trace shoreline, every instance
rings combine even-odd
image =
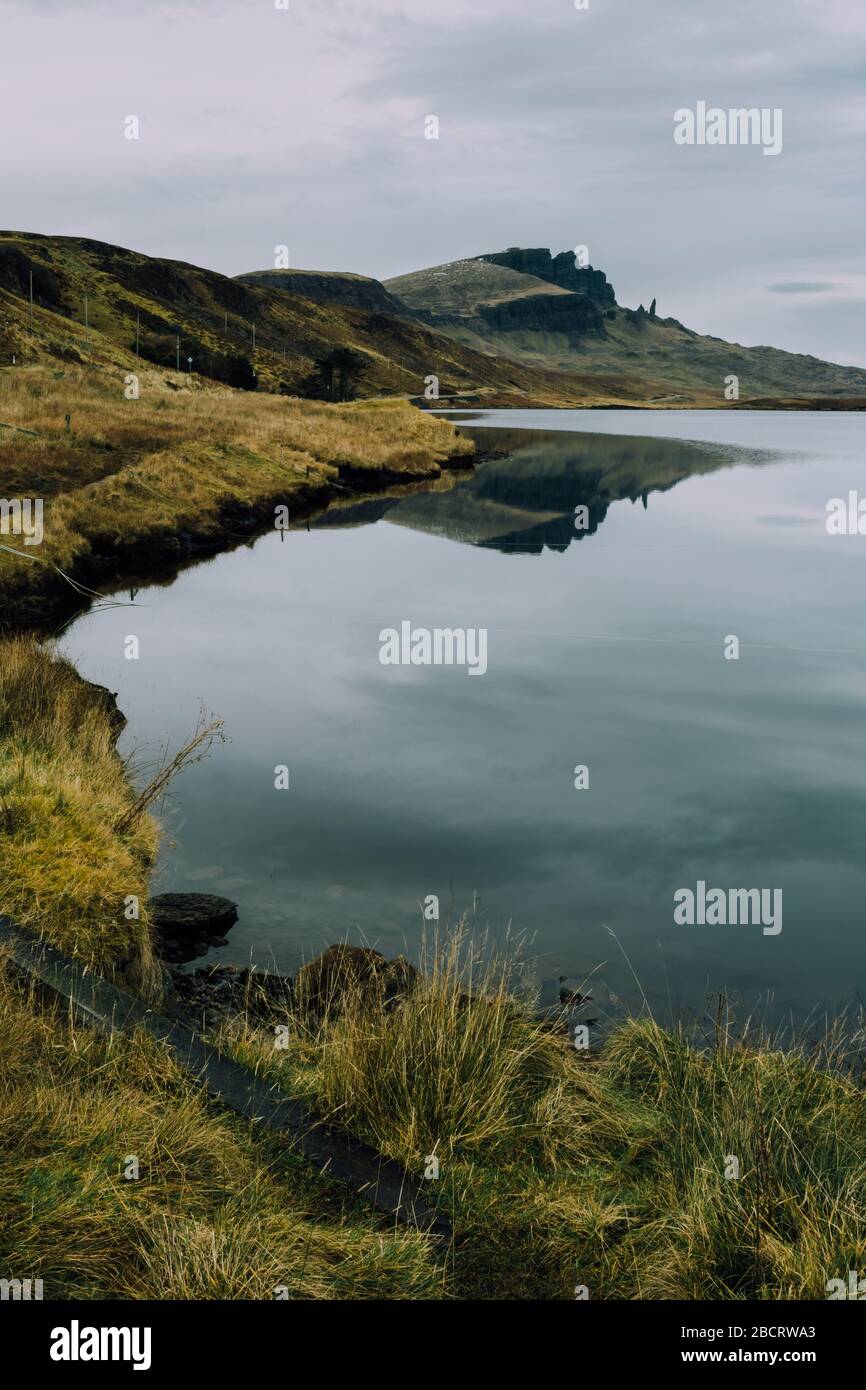
[[[866,1242],[861,1190],[866,1098],[853,1061],[833,1036],[783,1051],[772,1037],[742,1035],[722,1003],[699,1043],[682,1028],[663,1028],[650,1016],[624,1017],[596,1048],[531,1013],[531,998],[513,993],[505,965],[483,974],[470,932],[425,944],[412,988],[360,994],[361,975],[346,971],[335,1007],[295,1008],[298,979],[222,969],[193,977],[173,1017],[203,1014],[204,1041],[254,1076],[278,1106],[307,1106],[353,1143],[398,1164],[430,1198],[455,1240],[444,1255],[430,1236],[371,1212],[330,1176],[302,1163],[287,1144],[226,1110],[142,1027],[121,1046],[18,980],[0,950],[0,1073],[11,1133],[0,1145],[0,1202],[10,1211],[11,1233],[0,1253],[12,1273],[22,1259],[52,1299],[142,1297],[182,1300],[272,1298],[274,1288],[291,1287],[294,1297],[339,1297],[555,1300],[636,1298],[754,1301],[818,1298]],[[0,669],[0,856],[4,914],[75,960],[79,978],[99,976],[135,993],[140,1009],[172,1013],[165,960],[157,955],[149,889],[159,832],[115,748],[123,717],[109,691],[89,681],[33,632],[5,637]],[[293,478],[216,508],[204,492],[200,512],[173,508],[155,527],[152,514],[132,509],[76,561],[109,567],[155,557],[179,568],[256,536],[229,532],[292,498],[292,507],[341,497],[341,468],[298,454]],[[475,466],[452,425],[435,421],[453,447],[428,463],[406,451],[397,486],[417,487],[447,471]],[[360,472],[366,495],[388,490],[396,470],[381,464]],[[187,480],[221,455],[187,450]],[[413,425],[408,406],[390,415],[398,432]],[[127,1184],[129,1156],[143,1156],[136,1182]],[[732,1154],[743,1169],[734,1183],[724,1166]],[[126,920],[130,893],[142,911]],[[245,466],[263,454],[226,457]]]
[[[94,603],[107,598],[122,588],[174,581],[186,567],[258,540],[272,529],[275,507],[287,505],[294,520],[306,521],[324,514],[345,495],[340,483],[326,479],[316,485],[299,482],[293,490],[284,489],[247,506],[230,503],[221,511],[217,525],[225,530],[216,537],[208,526],[167,529],[155,536],[122,542],[111,550],[89,555],[66,572],[68,579],[56,572],[49,584],[41,587],[35,611],[31,594],[22,597],[17,606],[5,606],[0,621],[0,639],[15,632],[34,631],[44,638],[52,637],[51,626],[60,619],[64,624],[85,613]],[[407,482],[399,473],[361,475],[365,486],[352,489],[360,501],[380,495]],[[475,464],[458,455],[435,470],[417,478],[418,483],[434,480],[445,472],[469,472]],[[73,598],[72,583],[88,587],[100,583],[108,586],[104,592]],[[298,528],[291,524],[286,533]]]
[[[264,534],[274,521],[276,507],[286,507],[290,518],[306,520],[341,500],[348,491],[372,498],[392,488],[434,481],[444,474],[471,471],[478,456],[471,442],[449,422],[420,412],[403,400],[391,399],[380,402],[355,402],[334,418],[341,423],[359,422],[359,435],[369,419],[387,427],[392,414],[395,460],[325,459],[297,452],[285,468],[238,445],[226,444],[220,449],[237,471],[244,470],[242,489],[227,477],[221,497],[204,496],[199,507],[175,500],[157,524],[148,516],[146,532],[130,533],[117,521],[87,539],[67,563],[58,565],[50,558],[17,548],[37,582],[5,585],[0,577],[0,637],[29,630],[47,638],[58,623],[65,624],[95,601],[132,582],[133,586],[175,577],[185,565],[222,553]],[[420,448],[399,453],[401,417],[406,411],[417,417],[425,436]],[[123,486],[128,475],[140,482],[138,465],[98,478],[79,492]],[[220,452],[190,445],[183,461],[206,470]],[[46,531],[50,527],[52,507],[64,508],[72,495],[60,491],[46,504]],[[269,475],[258,485],[255,468],[262,463],[269,465]],[[0,545],[8,550],[10,537],[2,533]],[[275,485],[279,474],[287,478]]]

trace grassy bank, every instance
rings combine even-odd
[[[517,999],[509,991],[509,963],[479,971],[470,944],[456,934],[428,950],[419,985],[396,1010],[351,993],[321,1021],[297,1014],[289,1049],[278,1050],[265,1030],[230,1030],[223,1042],[261,1070],[421,1176],[431,1154],[439,1158],[439,1179],[429,1185],[462,1240],[450,1265],[450,1289],[459,1297],[572,1298],[580,1285],[590,1299],[823,1299],[827,1280],[863,1263],[866,1246],[866,1095],[840,1040],[829,1038],[819,1048],[783,1050],[766,1039],[740,1037],[720,1021],[700,1039],[662,1028],[647,1016],[618,1025],[595,1055],[575,1050],[568,1037],[533,1019],[532,998]]]
[[[422,1236],[379,1223],[340,1186],[314,1174],[283,1147],[251,1132],[250,1127],[213,1107],[163,1050],[147,1038],[104,1040],[88,1029],[70,1028],[68,1018],[8,980],[0,970],[0,1278],[42,1278],[45,1298],[210,1299],[437,1298],[443,1293],[443,1277]]]
[[[147,916],[148,874],[156,849],[157,829],[148,815],[137,816],[120,833],[116,828],[132,810],[136,798],[115,748],[116,733],[109,709],[98,690],[82,681],[71,666],[29,637],[0,640],[0,911],[111,978],[117,978],[147,998],[159,997],[162,977],[154,960]],[[130,896],[139,899],[140,917],[127,917],[125,905]]]
[[[0,454],[4,497],[44,500],[44,540],[29,546],[22,535],[0,536],[0,622],[38,625],[74,593],[70,581],[103,589],[133,566],[146,573],[147,565],[229,545],[257,524],[272,522],[276,505],[288,505],[290,513],[324,503],[349,487],[373,490],[393,481],[408,482],[440,476],[443,465],[468,463],[473,447],[450,425],[399,400],[358,402],[339,406],[222,388],[190,376],[141,368],[138,400],[125,399],[124,372],[81,368],[19,368],[0,371]]]
[[[457,1244],[444,1251],[417,1234],[391,1229],[343,1189],[303,1166],[288,1149],[214,1107],[162,1049],[146,1037],[106,1041],[69,1021],[15,979],[0,978],[0,1265],[5,1277],[42,1277],[48,1297],[271,1298],[281,1285],[295,1298],[602,1299],[824,1299],[828,1280],[861,1267],[866,1250],[866,1096],[840,1045],[787,1051],[720,1027],[699,1041],[644,1018],[622,1022],[595,1055],[578,1054],[566,1038],[533,1020],[530,999],[509,993],[503,968],[479,980],[453,936],[429,953],[419,982],[396,1007],[350,991],[321,1018],[305,1009],[273,1016],[289,1028],[289,1047],[275,1047],[274,1023],[236,1019],[217,1039],[225,1049],[422,1176],[435,1154],[439,1167],[427,1190],[456,1230]],[[126,1178],[134,1156],[139,1176]]]
[[[785,1050],[765,1040],[738,1038],[718,1021],[698,1040],[644,1018],[623,1021],[591,1057],[534,1018],[532,997],[511,993],[508,968],[479,969],[458,939],[429,950],[419,982],[397,1007],[349,990],[322,1017],[305,1007],[267,1020],[236,1019],[217,1040],[224,1048],[421,1177],[435,1154],[440,1174],[429,1186],[461,1240],[445,1255],[417,1235],[390,1232],[342,1190],[305,1169],[281,1142],[264,1138],[213,1106],[152,1040],[104,1042],[9,980],[0,989],[0,1263],[8,1277],[40,1277],[61,1297],[272,1297],[272,1287],[288,1283],[296,1297],[573,1298],[578,1287],[596,1298],[822,1299],[827,1281],[866,1261],[866,1093],[840,1045]],[[97,691],[30,638],[6,642],[0,674],[1,909],[102,970],[144,990],[159,988],[147,921],[127,922],[122,907],[129,892],[145,895],[156,830],[145,814],[129,822],[134,796],[115,752],[111,710]],[[138,1156],[144,1178],[127,1182],[122,1170],[129,1155]],[[275,1023],[289,1024],[289,1047],[275,1048]]]
[[[281,1285],[300,1298],[490,1298],[693,1299],[824,1298],[827,1281],[866,1262],[866,1093],[843,1048],[832,1040],[808,1051],[740,1037],[719,1021],[698,1039],[643,1018],[623,1021],[591,1057],[533,1017],[532,997],[512,993],[508,966],[481,968],[458,936],[432,946],[417,986],[396,1005],[347,989],[322,1016],[305,1007],[264,1022],[237,1018],[217,1040],[231,1052],[421,1177],[435,1156],[440,1170],[429,1186],[461,1240],[445,1253],[417,1234],[391,1230],[345,1191],[300,1164],[281,1141],[263,1136],[211,1104],[159,1046],[147,1038],[105,1041],[46,1003],[10,971],[0,974],[0,1277],[44,1279],[47,1297],[270,1298]],[[139,402],[123,402],[106,374],[81,376],[76,397],[94,432],[66,431],[58,418],[70,381],[34,370],[6,380],[0,420],[35,432],[6,450],[5,495],[43,495],[48,503],[41,559],[1,551],[0,600],[18,615],[49,610],[59,569],[88,576],[192,536],[215,547],[233,542],[230,522],[282,501],[294,506],[366,469],[372,480],[434,476],[459,446],[450,428],[399,403],[333,407],[225,393],[190,382],[155,381]],[[163,973],[153,951],[145,902],[158,833],[115,750],[116,718],[109,700],[31,635],[0,639],[0,911],[148,999],[159,1000]],[[275,1024],[289,1024],[288,1048],[275,1048]],[[124,1176],[133,1156],[140,1176]]]

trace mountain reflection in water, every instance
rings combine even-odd
[[[431,485],[415,485],[401,494],[338,504],[310,524],[322,528],[368,524],[379,519],[460,542],[508,552],[540,553],[543,548],[563,552],[573,543],[598,532],[612,503],[627,499],[648,508],[651,494],[668,491],[686,478],[738,464],[769,462],[776,456],[772,452],[692,441],[499,429],[491,441],[490,431],[465,428],[482,453],[493,445],[504,457],[482,458],[471,473],[448,473]],[[585,506],[586,512],[576,520],[576,508]]]

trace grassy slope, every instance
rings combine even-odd
[[[535,294],[563,295],[570,292],[546,280],[483,260],[468,259],[410,273],[385,281],[388,292],[413,310],[428,310],[438,314],[472,316],[477,303],[497,304]]]
[[[316,361],[338,346],[363,355],[366,365],[357,390],[364,396],[423,394],[426,376],[438,375],[441,394],[479,394],[488,404],[578,405],[603,400],[635,401],[636,396],[623,379],[611,383],[602,398],[596,381],[527,366],[475,350],[408,318],[312,300],[268,286],[259,287],[180,262],[151,258],[125,249],[78,238],[52,238],[17,232],[0,232],[0,364],[55,360],[135,369],[136,315],[141,315],[141,333],[180,336],[181,365],[185,367],[189,344],[196,341],[213,353],[240,353],[254,361],[261,389],[299,394]],[[34,273],[33,332],[30,327],[29,274]]]
[[[0,536],[0,621],[38,622],[52,600],[60,601],[70,591],[57,569],[93,585],[144,550],[179,554],[178,532],[202,547],[227,544],[243,516],[267,520],[278,503],[296,507],[329,497],[342,471],[376,486],[391,478],[406,480],[437,476],[446,461],[459,461],[472,451],[451,426],[400,401],[373,401],[334,406],[265,394],[236,391],[192,377],[139,368],[140,398],[126,400],[123,373],[112,368],[0,368],[0,423],[0,457],[5,497],[41,497],[45,506],[45,539],[40,546],[27,546],[23,537]],[[64,428],[65,414],[71,413],[71,429]]]
[[[493,304],[532,293],[563,294],[559,287],[503,267],[472,259],[427,269],[385,282],[387,290],[410,307],[453,317],[443,322],[439,330],[478,350],[506,355],[531,366],[582,373],[600,383],[625,375],[649,405],[724,405],[724,378],[731,373],[739,376],[741,401],[799,398],[808,407],[812,400],[837,400],[859,405],[866,394],[866,370],[835,365],[810,356],[789,353],[765,346],[748,347],[692,332],[674,320],[634,316],[628,311],[617,307],[613,321],[605,321],[605,338],[585,337],[574,343],[564,333],[527,330],[495,331],[474,312],[478,303]]]
[[[396,1010],[349,998],[324,1018],[274,1016],[291,1027],[289,1049],[275,1049],[273,1028],[239,1023],[222,1030],[221,1045],[420,1174],[434,1153],[441,1167],[431,1189],[461,1240],[444,1258],[420,1236],[386,1231],[361,1205],[293,1159],[285,1147],[213,1108],[149,1039],[102,1041],[0,979],[0,1268],[7,1277],[43,1277],[50,1297],[271,1298],[276,1285],[287,1284],[293,1297],[571,1299],[582,1285],[591,1299],[795,1299],[824,1297],[826,1281],[861,1265],[866,1251],[866,1095],[833,1047],[808,1055],[737,1041],[722,1024],[700,1046],[645,1019],[622,1024],[591,1060],[530,1018],[530,1000],[513,998],[494,969],[481,982],[453,936],[429,954],[422,983]],[[142,1164],[138,1181],[122,1178],[130,1154]],[[739,1178],[724,1176],[732,1154],[740,1161]]]
[[[0,1253],[3,1277],[44,1277],[48,1296],[267,1297],[278,1282],[307,1297],[571,1297],[577,1283],[596,1297],[822,1297],[825,1280],[866,1259],[864,1093],[850,1078],[778,1049],[741,1047],[723,1035],[705,1055],[647,1021],[621,1027],[591,1064],[536,1024],[489,979],[486,997],[467,1005],[461,971],[446,958],[430,962],[429,982],[394,1015],[353,1008],[318,1025],[296,1018],[289,1052],[276,1054],[270,1031],[237,1030],[233,1049],[414,1169],[433,1151],[443,1162],[439,1193],[465,1240],[441,1269],[421,1238],[389,1234],[324,1180],[307,1173],[284,1149],[214,1110],[151,1042],[104,1044],[5,984],[0,991]],[[198,526],[225,543],[218,501],[284,494],[341,463],[418,476],[455,447],[450,428],[403,406],[319,407],[146,378],[141,401],[127,403],[109,369],[64,376],[38,368],[5,374],[2,419],[39,432],[6,447],[8,474],[29,493],[34,477],[58,509],[44,544],[69,563],[98,547]],[[145,897],[157,831],[145,815],[118,831],[135,798],[114,748],[109,708],[69,667],[29,637],[4,641],[0,663],[0,909],[151,998],[160,989],[146,917],[128,922],[122,909],[129,894]],[[38,565],[8,556],[3,597],[24,597]],[[126,1183],[121,1166],[130,1153],[141,1158],[143,1179]],[[740,1157],[741,1179],[724,1179],[725,1154]],[[68,438],[61,421],[71,402],[75,428]]]

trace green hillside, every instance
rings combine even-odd
[[[69,364],[134,367],[137,359],[170,369],[195,372],[228,385],[328,400],[398,395],[423,396],[427,377],[438,377],[440,396],[493,405],[561,405],[593,403],[600,388],[604,402],[634,402],[638,397],[617,379],[603,384],[491,357],[430,328],[402,309],[394,313],[354,307],[335,298],[311,298],[247,278],[238,280],[178,261],[152,258],[126,249],[86,239],[0,231],[0,366],[56,360]],[[305,272],[308,292],[333,277]],[[357,289],[364,277],[347,277]]]
[[[553,258],[548,250],[511,250],[444,264],[385,281],[386,289],[429,325],[466,346],[538,368],[582,374],[590,382],[624,378],[647,405],[725,405],[725,378],[738,376],[741,403],[765,400],[809,405],[814,401],[856,404],[866,396],[866,370],[827,363],[810,356],[789,353],[767,346],[747,347],[693,332],[673,318],[664,318],[642,306],[632,310],[618,305],[605,277],[590,267],[578,269],[567,252]]]
[[[738,376],[741,404],[857,408],[866,398],[866,371],[764,347],[749,348],[696,334],[674,319],[619,306],[604,275],[591,267],[575,268],[573,256],[518,248],[424,270],[383,284],[354,274],[296,270],[251,272],[235,279],[205,269],[85,239],[0,231],[0,366],[59,363],[131,369],[144,363],[242,388],[331,401],[403,395],[422,403],[469,406],[726,406],[725,379]],[[438,381],[438,397],[424,397],[431,377]]]

